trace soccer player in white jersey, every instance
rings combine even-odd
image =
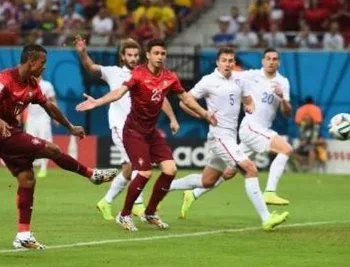
[[[207,158],[208,162],[204,170],[203,175],[189,175],[185,178],[174,180],[171,185],[170,190],[182,190],[186,189],[212,187],[223,175],[231,176],[233,171],[236,167],[241,170],[245,178],[245,185],[246,193],[251,202],[260,216],[264,230],[270,230],[284,221],[288,217],[288,212],[284,212],[280,214],[269,212],[260,189],[257,174],[256,166],[240,148],[237,143],[237,136],[238,118],[242,101],[246,113],[253,113],[255,108],[254,102],[251,93],[251,83],[237,75],[233,75],[231,70],[234,64],[234,52],[232,48],[223,47],[218,50],[216,63],[217,67],[214,72],[203,77],[194,87],[189,93],[197,99],[205,98],[209,110],[214,111],[218,122],[217,126],[210,125],[208,136],[208,140],[209,154]],[[190,111],[182,105],[186,112]],[[192,115],[198,116],[192,112],[188,112]],[[227,173],[230,168],[231,175]]]
[[[126,118],[130,111],[131,105],[129,93],[128,91],[121,99],[110,104],[108,116],[109,120],[109,126],[111,130],[113,142],[120,151],[124,162],[122,165],[122,172],[113,180],[109,189],[103,198],[97,203],[97,207],[105,220],[113,220],[111,205],[112,201],[123,191],[130,181],[132,176],[132,167],[122,141],[123,129]],[[110,91],[119,88],[124,82],[129,80],[131,76],[131,71],[139,62],[141,49],[139,44],[134,40],[130,38],[122,40],[119,51],[119,56],[123,65],[122,68],[116,65],[112,66],[103,66],[94,63],[87,53],[87,47],[85,41],[78,35],[75,40],[75,45],[80,57],[82,63],[85,69],[91,74],[99,77],[109,84]],[[166,114],[170,121],[170,127],[174,135],[178,131],[179,125],[169,102],[165,99],[162,109]],[[143,218],[145,208],[143,202],[143,198],[141,194],[135,202],[132,211],[133,214]]]
[[[36,104],[30,104],[28,107],[27,119],[25,124],[26,132],[34,136],[39,137],[52,143],[52,137],[51,118],[41,106]],[[43,80],[41,77],[39,83],[40,88],[49,101],[55,101],[55,93],[53,85],[49,81]],[[46,177],[47,173],[48,159],[39,159],[35,162],[39,164],[40,169],[37,175],[38,178]]]
[[[249,80],[254,84],[253,89],[253,95],[256,102],[256,111],[252,114],[247,114],[242,121],[239,132],[241,142],[240,146],[243,152],[252,157],[255,153],[268,152],[272,152],[277,154],[270,167],[268,180],[264,194],[264,199],[267,204],[278,205],[288,205],[290,201],[277,196],[276,191],[278,183],[282,175],[289,157],[293,151],[291,145],[282,137],[270,128],[279,108],[280,108],[284,116],[290,116],[292,109],[290,103],[290,87],[288,79],[282,76],[277,70],[280,63],[279,53],[274,49],[265,49],[262,60],[263,69],[244,71],[245,72],[234,73]],[[200,188],[185,192],[183,205],[181,211],[181,216],[186,217],[189,209],[195,200],[208,191],[225,181],[226,177],[219,179],[215,185],[204,189]],[[200,174],[192,174],[192,176],[200,176]]]

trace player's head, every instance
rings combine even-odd
[[[217,54],[216,63],[218,70],[221,74],[227,78],[229,78],[231,76],[232,70],[235,64],[235,53],[233,48],[229,47],[222,47],[218,49]]]
[[[167,53],[165,41],[164,41],[160,39],[153,39],[148,42],[146,50],[146,56],[148,61],[152,66],[156,68],[162,68],[166,59]]]
[[[279,68],[280,62],[279,54],[277,50],[272,48],[269,48],[265,50],[263,54],[262,63],[264,71],[269,74],[274,74],[277,70]]]
[[[44,47],[43,47],[39,45],[34,44],[30,45],[26,45],[23,49],[21,56],[21,65],[26,65],[28,73],[33,76],[38,77],[41,75],[45,68],[46,58],[47,52]]]
[[[139,62],[140,58],[140,54],[141,48],[137,41],[131,38],[127,38],[121,42],[120,47],[119,54],[122,64],[126,65],[129,69],[133,69]]]

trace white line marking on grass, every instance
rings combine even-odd
[[[226,229],[217,230],[209,231],[205,231],[192,233],[176,234],[164,235],[156,236],[144,237],[125,239],[116,239],[96,241],[74,243],[70,244],[49,246],[45,250],[52,249],[56,249],[71,248],[89,246],[117,243],[124,243],[133,242],[150,241],[167,239],[178,238],[182,238],[203,236],[220,234],[223,233],[236,233],[254,231],[261,230],[262,232],[262,227],[244,227],[246,228]],[[323,225],[334,224],[339,224],[350,223],[350,220],[343,221],[322,221],[314,222],[298,223],[286,225],[279,226],[278,228],[289,228],[302,227]],[[25,249],[17,249],[19,250],[11,249],[5,250],[0,250],[0,254],[9,253],[16,253],[26,251],[32,251]]]

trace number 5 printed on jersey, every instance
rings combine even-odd
[[[234,94],[230,94],[229,97],[230,105],[233,106],[234,104]]]
[[[274,100],[274,95],[272,94],[270,94],[266,92],[264,92],[262,98],[262,103],[272,104]]]

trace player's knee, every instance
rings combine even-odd
[[[147,170],[149,171],[138,171],[139,174],[144,177],[148,179],[151,178],[152,174],[152,170]]]
[[[293,149],[291,145],[287,144],[289,145],[285,148],[284,154],[290,157],[293,153]]]
[[[124,177],[129,180],[131,179],[132,171],[132,167],[131,163],[124,163],[122,166],[122,172]]]
[[[215,186],[216,181],[211,179],[212,180],[204,180],[202,181],[203,187],[204,188],[211,188]]]
[[[222,177],[223,177],[225,181],[232,179],[236,174],[237,173],[237,169],[236,168],[232,169],[233,168],[228,168],[226,169],[225,169],[222,175]]]
[[[34,187],[36,182],[35,178],[34,173],[33,171],[23,171],[25,172],[21,172],[17,175],[17,179],[19,187],[28,188],[32,188]]]
[[[244,169],[245,173],[245,177],[257,177],[258,172],[255,164],[251,161],[250,161],[245,165]]]
[[[163,173],[168,174],[166,175],[171,175],[175,176],[177,172],[177,168],[175,164],[171,164],[171,165],[166,166],[163,171]]]
[[[46,150],[51,156],[55,157],[53,156],[58,156],[61,152],[60,148],[55,144],[51,143],[48,143],[46,147]]]

